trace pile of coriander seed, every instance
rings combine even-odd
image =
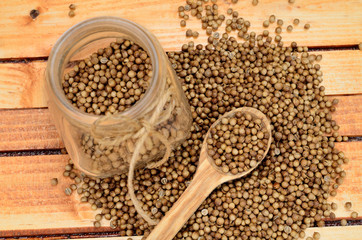
[[[263,158],[268,144],[269,134],[261,119],[249,113],[244,114],[238,110],[233,116],[222,117],[220,122],[210,130],[210,134],[207,138],[208,155],[214,160],[215,165],[219,167],[224,173],[239,174],[245,172],[251,168],[254,168]]]
[[[260,165],[246,177],[223,184],[208,197],[175,238],[188,240],[243,239],[296,239],[305,237],[304,229],[313,226],[324,226],[324,218],[330,217],[333,212],[332,204],[327,201],[330,196],[335,196],[339,185],[343,183],[346,173],[341,166],[349,161],[342,152],[335,148],[335,142],[348,140],[338,134],[339,127],[332,117],[338,101],[325,97],[325,88],[321,86],[323,75],[315,55],[308,52],[308,48],[299,46],[294,42],[289,46],[285,46],[280,35],[283,26],[279,20],[277,37],[273,38],[267,29],[259,34],[242,30],[247,20],[243,19],[243,26],[237,13],[232,13],[228,30],[243,32],[237,38],[225,33],[219,34],[216,25],[205,46],[191,42],[182,46],[181,51],[169,52],[168,57],[181,82],[191,107],[193,122],[191,135],[181,146],[174,150],[168,162],[156,169],[141,169],[136,171],[134,185],[137,198],[143,203],[143,209],[156,219],[161,219],[177,200],[189,184],[196,170],[203,140],[210,126],[223,114],[236,108],[246,106],[258,109],[268,117],[272,126],[272,141],[269,152]],[[147,236],[153,229],[137,213],[127,193],[127,175],[123,174],[103,179],[98,179],[80,175],[69,167],[66,174],[75,180],[77,189],[82,201],[91,205],[92,209],[101,211],[96,217],[95,226],[100,226],[102,219],[109,220],[111,227],[117,229],[121,236]],[[201,9],[210,8],[208,1],[187,0],[184,11],[191,11],[196,8],[196,15],[201,15],[201,24],[204,13]],[[68,97],[77,104],[78,98]],[[88,112],[89,107],[84,106],[84,110]],[[215,7],[211,7],[216,17]]]

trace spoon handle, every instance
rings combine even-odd
[[[147,238],[147,240],[172,240],[174,237],[187,221],[195,212],[201,204],[214,189],[221,183],[222,175],[213,168],[209,163],[207,159],[201,159],[207,157],[204,151],[204,154],[201,153],[200,160],[196,173],[191,183],[175,204],[173,206],[166,214]]]

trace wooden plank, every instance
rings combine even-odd
[[[100,229],[93,228],[92,221],[94,218],[94,214],[87,204],[81,204],[74,192],[71,197],[65,196],[64,189],[72,182],[68,179],[62,177],[62,172],[69,158],[67,155],[50,155],[48,156],[12,157],[6,157],[0,158],[0,183],[6,183],[6,187],[0,188],[0,207],[0,237],[10,236],[35,235],[46,233],[57,234],[95,232],[99,232]],[[56,187],[50,186],[50,179],[55,177],[59,178],[59,183]],[[110,228],[102,228],[102,231],[110,231]]]
[[[71,233],[79,232],[106,231],[111,231],[110,228],[104,227],[97,229],[91,227],[94,212],[90,210],[88,204],[80,204],[77,199],[75,194],[70,197],[66,196],[63,191],[69,180],[63,179],[62,174],[63,168],[68,158],[66,155],[54,155],[52,156],[8,157],[4,157],[0,158],[0,193],[0,207],[0,237],[11,236],[18,236],[40,234]],[[346,143],[338,143],[337,148],[345,151],[346,156],[350,158],[350,162],[345,167],[347,174],[344,184],[338,190],[337,196],[334,200],[338,205],[337,217],[348,217],[350,213],[342,211],[342,206],[346,200],[352,200],[354,210],[360,213],[362,212],[362,180],[360,177],[362,157],[362,142],[350,142]],[[50,179],[57,176],[59,180],[59,185],[53,188],[50,184]]]
[[[306,236],[312,236],[314,232],[319,232],[321,236],[320,240],[343,240],[341,239],[348,240],[361,240],[362,227],[361,225],[359,226],[355,226],[335,227],[330,227],[314,228],[310,228],[306,229]]]
[[[343,166],[344,170],[345,170],[347,175],[342,185],[338,188],[336,197],[330,197],[329,201],[337,203],[338,208],[335,213],[338,218],[343,217],[350,217],[351,211],[346,211],[344,207],[345,202],[351,201],[353,206],[351,210],[359,212],[359,217],[361,220],[362,208],[362,180],[361,176],[362,168],[362,142],[350,142],[346,143],[337,143],[336,145],[337,149],[344,152],[346,156],[350,159],[350,163]]]
[[[48,109],[23,109],[21,110],[0,110],[0,151],[16,151],[23,150],[46,149],[55,149],[64,147],[64,146],[51,119]],[[337,111],[333,115],[333,117],[337,122],[340,127],[340,134],[344,136],[362,136],[362,95],[354,95],[352,96],[334,96],[340,101],[337,107]]]
[[[324,81],[322,83],[326,88],[326,94],[331,95],[356,94],[362,93],[362,51],[355,51],[352,50],[348,51],[330,51],[316,52],[316,54],[323,54],[323,59],[320,63]]]
[[[322,235],[321,236],[320,240],[332,240],[341,239],[356,240],[360,240],[360,234],[362,231],[362,226],[347,226],[343,227],[332,227],[314,228],[310,228],[306,229],[306,236],[312,236],[314,232],[318,232]],[[130,240],[128,239],[137,240],[141,240],[143,236],[125,237],[113,237],[107,236],[107,239],[114,240]],[[51,240],[58,239],[64,239],[64,237],[43,237],[40,239],[53,239]],[[85,240],[98,240],[101,238],[85,238],[82,236],[78,238],[81,238]],[[39,239],[41,238],[30,238],[32,237],[26,239],[32,240]]]
[[[44,88],[44,73],[47,62],[41,61],[34,61],[29,63],[6,63],[0,64],[0,108],[29,108],[46,107],[47,105]],[[362,93],[362,51],[350,50],[345,50],[341,51],[331,51],[315,52],[315,54],[323,54],[323,60],[321,64],[324,75],[324,80],[323,84],[326,88],[326,93],[330,95],[353,94],[357,94]]]
[[[146,27],[156,35],[166,50],[174,50],[179,48],[180,42],[186,41],[185,34],[185,29],[181,29],[177,12],[177,6],[186,4],[184,0],[169,1],[165,0],[137,0],[133,1],[107,0],[100,1],[94,0],[87,1],[75,0],[60,1],[14,0],[14,1],[0,1],[0,13],[2,17],[0,24],[0,32],[2,39],[0,46],[0,58],[16,58],[48,56],[51,48],[62,33],[76,23],[89,18],[99,16],[117,16],[132,20]],[[251,21],[253,31],[262,32],[262,22],[272,14],[276,14],[277,18],[285,19],[285,25],[290,24],[293,18],[299,18],[302,22],[294,29],[292,34],[284,34],[285,43],[298,40],[301,45],[316,46],[357,45],[362,38],[361,28],[362,24],[361,18],[362,6],[359,0],[346,1],[342,0],[303,0],[291,5],[285,0],[263,0],[255,8],[250,1],[239,1],[235,6],[228,1],[219,1],[219,13],[226,13],[226,9],[231,7],[240,12],[240,16]],[[68,6],[71,2],[77,6],[75,18],[68,18]],[[188,22],[188,27],[201,32],[201,23],[195,19]],[[34,21],[28,13],[33,9],[38,9],[40,14]],[[303,29],[304,23],[310,23],[311,27],[309,31]],[[197,41],[205,42],[206,34],[202,34]]]
[[[12,63],[0,64],[0,108],[20,108],[43,107],[47,106],[44,86],[45,82],[44,77],[44,73],[46,65],[46,62],[42,61],[34,61],[27,63]]]
[[[108,239],[113,240],[131,240],[129,239],[134,240],[141,240],[142,238],[142,236],[136,236],[132,237],[111,237]],[[99,240],[99,238],[83,238],[81,239],[92,240]]]
[[[39,149],[50,149],[63,148],[64,146],[50,117],[48,109],[29,109],[25,110],[0,110],[0,151],[30,150]]]
[[[329,99],[338,99],[339,103],[336,108],[336,112],[333,113],[332,117],[337,123],[340,127],[339,131],[341,135],[346,136],[362,136],[362,109],[361,105],[362,101],[362,95],[355,95],[351,96],[334,96]]]

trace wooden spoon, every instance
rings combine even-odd
[[[257,109],[248,107],[242,107],[229,112],[220,117],[210,128],[204,140],[200,154],[199,165],[191,183],[175,204],[173,206],[156,226],[155,228],[147,238],[147,240],[172,240],[174,237],[192,215],[199,207],[201,204],[216,187],[225,182],[243,177],[255,169],[265,157],[269,149],[272,140],[271,135],[271,126],[269,121],[265,115]],[[230,173],[225,173],[221,171],[220,167],[216,166],[213,159],[207,154],[207,144],[206,140],[210,135],[210,130],[218,124],[222,118],[228,117],[232,117],[236,112],[247,113],[251,114],[254,117],[261,119],[263,128],[266,128],[269,135],[268,144],[262,159],[253,167],[242,173],[234,175]]]

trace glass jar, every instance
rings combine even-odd
[[[167,152],[181,143],[189,135],[192,122],[191,111],[179,81],[167,58],[160,44],[154,35],[139,25],[124,19],[112,17],[99,17],[84,21],[74,26],[64,33],[56,43],[50,54],[46,70],[46,88],[49,110],[66,148],[75,165],[82,171],[91,176],[104,177],[122,173],[128,170],[130,160],[137,150],[137,157],[136,167],[144,167],[159,160]],[[144,96],[126,111],[109,115],[94,115],[83,112],[76,108],[66,97],[62,87],[64,74],[71,71],[76,64],[101,48],[105,48],[117,39],[126,39],[135,42],[147,52],[151,60],[152,66],[152,76]]]

